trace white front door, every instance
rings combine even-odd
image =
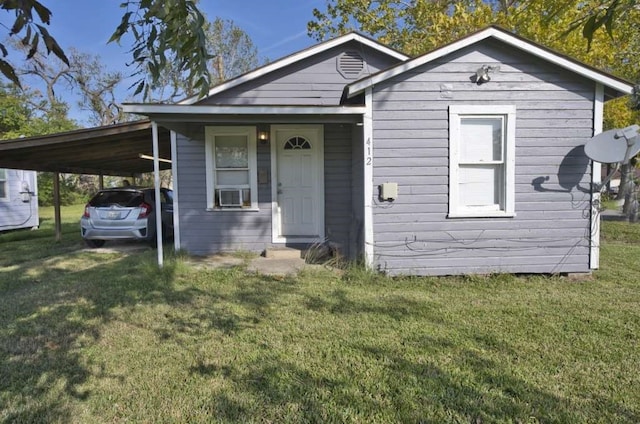
[[[274,173],[272,180],[273,214],[273,242],[312,242],[324,238],[324,148],[323,127],[318,125],[279,125],[272,127],[272,162],[272,169]]]

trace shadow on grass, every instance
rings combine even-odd
[[[80,351],[100,338],[100,325],[113,319],[113,308],[133,305],[146,301],[188,300],[189,293],[175,291],[171,285],[173,271],[171,264],[160,272],[151,273],[153,260],[149,255],[122,256],[118,254],[102,255],[90,252],[65,253],[64,249],[59,249],[34,271],[34,260],[12,266],[10,270],[0,270],[0,392],[3,406],[0,419],[3,423],[26,422],[73,422],[68,399],[84,400],[92,394],[81,387],[92,376],[114,378],[100,373],[100,364],[92,364]],[[81,267],[74,260],[91,266]]]
[[[201,273],[200,278],[206,280],[208,285],[215,287],[218,282],[226,281],[222,284],[227,285],[229,280],[233,282],[233,290],[229,292],[218,290],[205,290],[194,287],[189,289],[189,298],[184,302],[184,307],[188,307],[194,297],[199,299],[198,304],[190,313],[185,313],[179,307],[176,312],[167,316],[168,326],[160,330],[160,336],[164,339],[174,338],[186,335],[197,337],[208,335],[212,329],[228,336],[233,336],[244,330],[252,329],[264,320],[269,318],[273,305],[278,303],[283,295],[289,295],[297,291],[295,277],[290,276],[283,278],[247,274],[239,267],[234,268],[212,270]],[[176,307],[179,303],[173,302]]]
[[[74,421],[67,397],[81,401],[91,396],[85,385],[91,377],[116,379],[125,377],[109,375],[78,350],[102,338],[101,325],[115,319],[114,309],[142,304],[164,304],[172,306],[162,316],[162,322],[151,328],[161,340],[173,340],[185,350],[197,350],[199,341],[223,335],[232,344],[236,339],[249,346],[248,357],[215,362],[206,356],[183,364],[189,375],[209,380],[222,379],[230,389],[217,392],[207,403],[213,417],[220,421],[243,422],[262,420],[266,422],[487,422],[579,422],[589,414],[620,418],[620,422],[639,422],[638,414],[611,399],[582,395],[580,404],[537,386],[494,357],[517,357],[516,348],[488,333],[474,332],[449,317],[443,317],[435,305],[390,287],[376,298],[362,299],[363,288],[346,285],[308,292],[296,277],[279,278],[251,275],[238,268],[188,273],[189,284],[182,284],[172,261],[160,272],[155,266],[153,250],[126,257],[115,254],[97,256],[89,251],[81,253],[94,265],[78,270],[51,259],[36,277],[27,262],[0,274],[0,398],[5,412],[0,412],[1,422],[59,422]],[[264,333],[249,333],[262,324],[277,326],[275,311],[286,302],[300,302],[294,313],[314,314],[317,321],[348,323],[351,316],[380,320],[380,332],[397,332],[387,345],[375,337],[350,339],[348,335],[319,325],[325,340],[335,333],[335,338],[312,346],[289,340],[281,341],[285,348],[291,346],[299,350],[287,355],[259,342]],[[457,341],[420,332],[403,333],[405,321],[441,328],[450,325],[460,337]],[[449,367],[433,359],[448,356]],[[499,355],[485,355],[485,350]]]

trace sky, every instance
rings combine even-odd
[[[217,17],[231,20],[248,34],[258,49],[259,57],[275,60],[313,45],[315,41],[307,36],[306,23],[313,19],[312,11],[315,7],[323,11],[326,7],[326,0],[200,0],[199,7],[211,21]],[[124,43],[120,46],[114,43],[107,44],[108,40],[120,21],[124,10],[119,7],[121,0],[40,0],[52,13],[51,24],[48,29],[65,51],[72,47],[82,52],[100,55],[108,71],[122,70],[125,74],[133,72],[133,68],[125,67],[132,57],[127,52],[130,46]],[[67,100],[72,107],[70,116],[86,126],[86,116],[74,106],[76,100]],[[124,83],[122,89],[118,91],[119,101],[126,101],[126,96],[132,94],[134,89],[126,90],[133,80],[128,84]],[[10,59],[14,62],[21,60],[16,52]]]

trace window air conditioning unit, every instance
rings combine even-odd
[[[221,207],[241,207],[243,203],[242,200],[242,189],[218,189],[218,195],[219,203]]]

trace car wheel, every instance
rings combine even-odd
[[[85,242],[89,247],[93,248],[97,248],[101,247],[105,244],[105,240],[93,239],[85,239]]]
[[[147,239],[147,242],[150,247],[155,248],[157,247],[157,239],[156,234],[154,231],[153,234],[151,237],[152,238]]]

